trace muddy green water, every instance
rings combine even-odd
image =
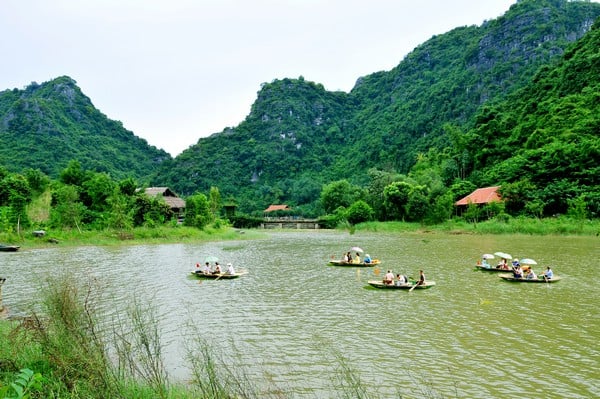
[[[132,295],[155,304],[160,319],[167,366],[172,379],[185,381],[189,376],[184,345],[195,340],[185,325],[193,323],[200,335],[262,389],[281,388],[294,398],[335,398],[340,354],[371,394],[382,397],[530,398],[600,398],[600,347],[599,276],[600,242],[599,237],[553,237],[359,233],[354,235],[331,231],[270,231],[267,239],[249,241],[121,247],[52,248],[0,254],[0,276],[9,278],[3,287],[3,299],[12,314],[25,314],[36,301],[44,276],[69,272],[79,276],[93,276],[106,288],[107,308],[119,309],[131,302]],[[419,268],[438,285],[428,290],[403,291],[370,289],[366,281],[375,277],[375,269],[327,267],[327,261],[356,244],[383,261],[381,272],[390,269],[416,278]],[[530,257],[538,261],[537,272],[549,264],[563,280],[553,284],[516,284],[503,281],[495,274],[473,270],[481,254],[503,251],[520,258]],[[237,280],[199,281],[188,273],[209,254],[250,272]]]

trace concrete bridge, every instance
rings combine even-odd
[[[317,222],[317,219],[307,219],[288,217],[274,218],[276,217],[268,217],[263,220],[260,226],[263,229],[318,229],[320,228]]]

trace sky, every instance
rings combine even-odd
[[[0,0],[0,89],[23,89],[32,82],[42,83],[64,75],[71,77],[100,111],[149,143],[176,156],[202,138],[237,125],[248,115],[262,84],[278,79],[303,77],[308,81],[322,84],[328,90],[349,92],[358,78],[375,72],[392,70],[412,50],[435,35],[442,34],[460,26],[479,25],[504,14],[517,0],[78,0]]]

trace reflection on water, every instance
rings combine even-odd
[[[0,253],[0,275],[9,278],[3,288],[4,303],[14,313],[25,313],[38,299],[38,292],[45,277],[67,273],[79,278],[92,277],[103,286],[111,308],[122,309],[135,297],[154,304],[161,319],[168,366],[172,378],[187,379],[184,343],[191,340],[186,324],[192,322],[200,334],[257,381],[269,381],[299,397],[332,397],[332,381],[336,381],[337,356],[343,356],[369,390],[385,398],[395,395],[424,396],[421,385],[443,397],[554,398],[600,397],[598,378],[598,275],[591,273],[600,254],[597,237],[550,237],[356,233],[323,231],[271,232],[268,239],[250,241],[122,247],[118,248],[93,247],[28,250],[10,254]],[[340,255],[356,244],[384,262],[380,268],[416,277],[420,268],[438,285],[430,289],[412,292],[368,288],[366,280],[376,278],[374,269],[326,267],[327,260]],[[483,252],[507,251],[517,257],[536,258],[539,271],[548,264],[565,279],[555,284],[517,284],[501,281],[497,275],[473,270],[473,265]],[[237,280],[199,281],[188,273],[209,254],[250,272]]]

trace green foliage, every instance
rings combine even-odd
[[[161,163],[172,158],[164,151],[157,149],[124,128],[120,122],[111,120],[95,108],[89,98],[82,93],[74,80],[65,75],[41,84],[33,82],[23,90],[7,90],[0,92],[0,138],[0,161],[13,172],[30,168],[42,171],[46,175],[56,178],[72,159],[78,160],[85,169],[108,173],[118,178],[125,178],[129,176],[146,179]]]
[[[41,391],[43,382],[46,380],[40,373],[36,373],[28,368],[20,369],[19,373],[16,377],[15,381],[8,386],[4,387],[0,387],[0,396],[4,399],[27,399],[34,397],[35,393]]]
[[[412,188],[411,184],[405,181],[398,181],[400,182],[395,182],[385,187],[384,192],[384,204],[386,208],[386,212],[392,220],[403,220],[407,215],[407,206],[409,199],[409,194]]]
[[[359,187],[354,186],[344,179],[342,180],[336,181],[324,186],[321,195],[321,203],[326,213],[332,213],[337,209],[341,207],[346,208],[362,197],[363,195]]]
[[[188,197],[186,200],[186,213],[184,223],[187,226],[193,226],[202,229],[215,219],[211,207],[212,205],[204,194],[199,193]]]
[[[23,170],[32,195],[45,191],[47,175],[77,189],[76,207],[68,207],[66,201],[52,222],[57,226],[85,225],[91,228],[127,225],[123,213],[115,220],[106,216],[117,202],[108,199],[117,184],[133,212],[133,225],[156,225],[172,220],[172,215],[158,204],[135,196],[136,180],[157,186],[168,186],[184,196],[207,192],[211,218],[187,219],[186,223],[202,227],[221,217],[221,197],[235,199],[239,213],[257,217],[269,204],[286,203],[302,216],[317,217],[364,200],[372,209],[376,220],[442,221],[452,215],[450,203],[480,187],[501,185],[509,199],[504,210],[486,209],[480,217],[503,214],[542,216],[570,213],[572,200],[584,198],[587,215],[595,217],[600,214],[600,139],[600,64],[597,50],[600,46],[599,22],[591,23],[600,16],[600,4],[584,1],[550,0],[520,0],[500,17],[478,26],[461,27],[435,36],[415,48],[395,68],[361,77],[349,93],[326,91],[322,85],[301,78],[285,78],[262,84],[248,117],[238,125],[201,139],[174,159],[151,146],[99,112],[69,76],[0,93],[0,181]],[[4,216],[28,225],[23,210],[31,196],[12,195],[13,203],[7,204],[7,187],[0,185],[0,204],[11,208]],[[341,210],[333,219],[344,221]],[[397,186],[402,181],[411,187]]]
[[[210,187],[209,198],[209,205],[210,211],[212,215],[212,221],[217,220],[220,214],[222,208],[222,204],[221,197],[218,187]]]
[[[372,208],[363,200],[360,200],[355,202],[346,210],[345,215],[346,220],[351,224],[356,224],[367,221],[372,220],[374,212]]]

